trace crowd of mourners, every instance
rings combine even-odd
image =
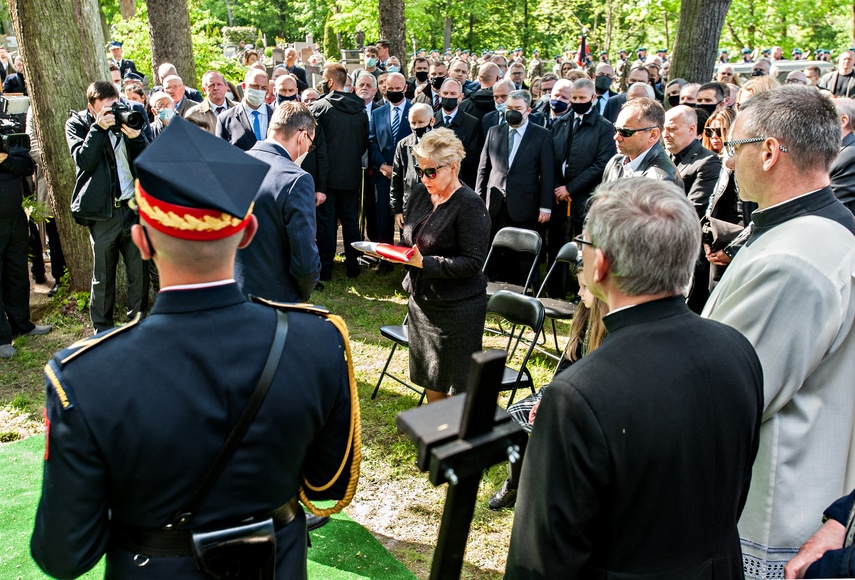
[[[65,132],[78,173],[69,214],[89,231],[94,256],[90,314],[96,335],[116,327],[116,269],[121,255],[127,275],[127,322],[146,314],[158,271],[143,259],[152,246],[131,233],[150,200],[137,181],[136,159],[186,122],[272,166],[254,202],[255,242],[238,250],[233,274],[243,293],[285,303],[318,302],[334,274],[357,278],[368,268],[387,276],[404,264],[410,334],[409,377],[434,401],[465,391],[470,355],[481,349],[489,280],[500,280],[563,302],[579,297],[567,347],[553,383],[508,409],[533,436],[524,460],[511,463],[509,477],[489,501],[493,510],[517,506],[506,577],[590,577],[612,573],[661,577],[846,577],[852,575],[855,453],[850,443],[855,425],[855,71],[855,50],[817,50],[803,68],[801,49],[742,50],[738,63],[721,50],[711,79],[671,78],[668,51],[590,55],[581,47],[542,61],[538,50],[436,50],[396,56],[385,39],[364,47],[360,65],[326,62],[288,46],[277,65],[249,47],[240,54],[247,71],[241,80],[207,70],[198,89],[186,85],[173,64],[160,63],[153,79],[143,77],[117,41],[109,44],[111,77],[89,85],[86,108],[70,115]],[[20,193],[0,196],[0,242],[3,255],[0,357],[14,356],[13,337],[50,331],[29,321],[26,247],[29,228],[20,202],[27,187],[47,199],[35,137],[31,149],[0,153],[0,183]],[[485,269],[486,256],[497,234],[507,227],[535,232],[543,242],[534,277],[526,255],[501,250]],[[20,65],[0,50],[5,93],[26,93]],[[571,241],[578,246],[577,264],[543,280],[544,273]],[[363,240],[413,249],[398,261],[377,250],[363,254],[352,245]],[[63,271],[56,227],[47,229],[55,294]],[[42,258],[41,233],[32,232],[31,255]],[[336,260],[339,224],[344,244],[343,270]],[[36,283],[46,274],[33,261]],[[179,178],[167,168],[159,179]]]

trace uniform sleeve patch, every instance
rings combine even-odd
[[[61,374],[54,360],[52,360],[45,366],[44,371],[49,383],[54,390],[62,407],[63,411],[73,408],[74,404],[69,392],[61,378]]]

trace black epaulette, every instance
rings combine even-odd
[[[103,333],[99,333],[76,342],[58,353],[45,365],[44,370],[45,375],[56,393],[63,410],[68,410],[74,408],[74,402],[69,388],[62,374],[62,368],[68,363],[81,354],[138,324],[142,317],[139,313],[132,321],[122,326]]]
[[[259,297],[250,295],[249,299],[251,302],[271,307],[284,312],[300,312],[318,315],[327,318],[332,315],[326,308],[308,303],[282,303],[276,302]]]

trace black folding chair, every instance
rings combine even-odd
[[[528,327],[533,331],[534,335],[522,360],[518,369],[506,366],[503,374],[501,390],[511,390],[508,406],[513,403],[517,389],[528,387],[534,395],[535,390],[533,380],[527,365],[534,350],[545,319],[544,307],[536,298],[505,290],[499,290],[488,301],[487,310],[488,314],[494,314],[509,322],[513,327],[509,336],[507,350],[511,352],[511,345],[516,337],[517,342]],[[515,330],[519,326],[519,336],[515,337]]]
[[[507,227],[499,230],[494,239],[482,270],[486,273],[492,257],[499,248],[532,255],[532,263],[524,285],[511,284],[505,281],[496,281],[488,282],[486,295],[491,296],[501,290],[505,290],[525,294],[534,295],[535,291],[534,285],[538,260],[542,245],[542,238],[536,231],[512,227]]]
[[[566,300],[542,296],[552,275],[559,275],[562,269],[567,269],[575,263],[578,252],[578,248],[576,242],[568,242],[562,246],[549,269],[536,295],[537,300],[543,305],[546,318],[550,319],[557,356],[544,350],[540,351],[552,358],[560,359],[562,351],[558,343],[555,320],[572,320],[576,308],[575,304]]]
[[[418,405],[422,404],[426,395],[425,390],[410,384],[389,372],[388,368],[396,349],[400,346],[406,348],[409,346],[408,335],[407,316],[405,316],[403,323],[399,325],[380,326],[380,332],[382,336],[392,341],[393,344],[383,369],[371,397],[373,401],[376,397],[384,377],[388,377],[396,381],[403,386],[411,390],[420,395]]]

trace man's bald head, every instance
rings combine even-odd
[[[500,70],[498,66],[491,62],[481,64],[479,71],[479,80],[482,89],[485,88],[491,88],[499,78],[500,74]]]

